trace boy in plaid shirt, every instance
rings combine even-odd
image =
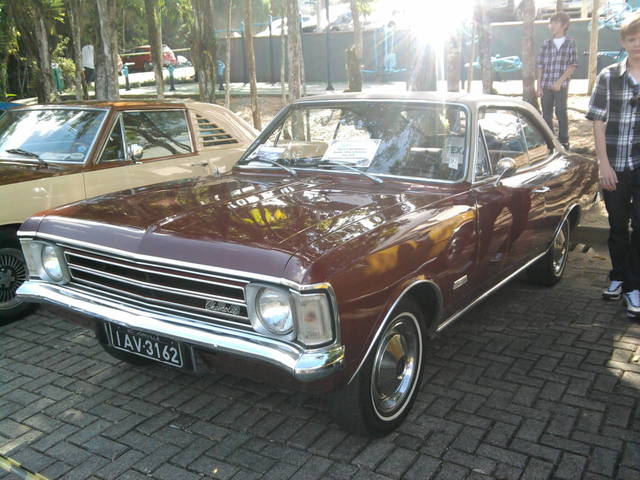
[[[577,58],[575,41],[566,36],[566,32],[569,27],[569,17],[564,11],[553,15],[549,22],[549,29],[553,37],[545,41],[543,45],[537,60],[537,95],[542,98],[542,105],[543,117],[553,131],[553,111],[554,105],[559,129],[558,136],[559,140],[565,147],[569,149],[567,102],[569,81],[577,66]]]
[[[609,301],[623,297],[627,307],[627,315],[631,318],[640,319],[640,83],[640,14],[633,14],[624,22],[620,31],[620,41],[628,56],[622,61],[604,68],[598,75],[586,117],[593,121],[596,152],[599,169],[599,178],[609,219],[610,229],[608,242],[612,265],[609,287],[603,292],[603,297]],[[629,220],[633,231],[629,234]]]

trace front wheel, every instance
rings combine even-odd
[[[401,301],[395,309],[363,366],[351,383],[329,396],[329,407],[333,417],[342,428],[355,434],[380,436],[388,434],[400,425],[409,412],[417,394],[423,369],[425,318],[416,302],[408,298]]]
[[[27,278],[27,269],[24,257],[19,247],[11,242],[0,244],[0,325],[23,317],[35,310],[37,304],[25,302],[16,296],[16,292],[18,288]]]
[[[564,272],[568,257],[569,250],[570,228],[568,218],[564,220],[554,239],[551,247],[547,253],[527,270],[528,279],[533,283],[544,286],[552,286],[559,282]]]

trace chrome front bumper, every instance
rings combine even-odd
[[[274,365],[293,376],[297,381],[306,382],[318,380],[329,376],[342,366],[344,358],[344,345],[333,345],[320,349],[308,351],[296,344],[287,343],[254,334],[217,325],[203,323],[155,312],[141,310],[64,286],[31,280],[20,286],[17,293],[22,298],[33,302],[48,303],[64,307],[81,314],[133,329],[163,336],[213,352],[222,352]]]

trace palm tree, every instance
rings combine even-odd
[[[117,75],[117,34],[116,23],[117,17],[116,4],[116,0],[96,0],[96,4],[98,13],[98,34],[97,48],[93,48],[95,52],[96,74],[95,86],[96,100],[119,100],[119,87]]]
[[[534,38],[535,0],[523,0],[523,25],[522,48],[522,56],[523,66],[522,70],[523,90],[523,99],[531,104],[538,109],[538,100],[535,87],[535,67]]]
[[[154,65],[154,71],[156,84],[157,98],[162,100],[164,97],[163,59],[162,46],[162,31],[160,18],[160,12],[158,0],[145,0],[145,7],[147,20],[149,40],[151,51],[151,58]]]
[[[348,91],[357,92],[362,91],[362,73],[361,68],[363,52],[363,36],[360,18],[360,11],[362,0],[350,0],[350,7],[352,15],[354,30],[354,45],[347,50],[347,61]]]
[[[254,127],[259,130],[262,130],[258,100],[255,54],[254,50],[252,28],[252,0],[245,0],[245,38],[248,61],[250,80],[250,89],[251,107]]]
[[[287,0],[287,21],[288,43],[289,71],[289,101],[291,102],[301,98],[303,94],[304,74],[304,61],[303,59],[299,9],[297,0]]]
[[[75,64],[75,69],[74,82],[76,93],[76,99],[80,100],[88,98],[88,91],[86,83],[84,79],[82,62],[81,47],[81,30],[80,19],[82,16],[82,6],[80,0],[65,0],[66,12],[69,23],[73,47],[73,60]]]
[[[477,27],[478,37],[478,45],[482,84],[483,88],[483,93],[492,93],[492,69],[490,51],[490,25],[484,3],[485,0],[478,0],[475,12],[475,19]]]
[[[28,56],[36,59],[39,72],[37,76],[39,83],[39,101],[44,102],[59,101],[59,96],[53,84],[51,64],[51,51],[49,39],[51,21],[60,20],[62,16],[62,3],[58,0],[6,0],[5,5],[9,17],[14,23],[16,28],[26,47]]]
[[[599,24],[598,22],[599,18],[597,13],[599,8],[599,0],[593,0],[590,40],[588,71],[588,94],[591,94],[593,90],[597,73],[597,54],[598,46]]]

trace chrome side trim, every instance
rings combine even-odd
[[[468,305],[448,318],[437,327],[436,332],[439,332],[451,324],[470,309],[493,293],[516,276],[526,269],[545,255],[547,254],[547,250],[528,262],[523,266],[485,292],[479,297]]]
[[[430,280],[418,280],[413,282],[404,289],[396,299],[388,310],[385,316],[368,347],[366,352],[355,371],[349,379],[347,384],[350,384],[355,378],[361,369],[385,327],[388,322],[390,317],[400,300],[403,299],[407,292],[417,285],[424,283],[435,286],[440,298],[438,300],[441,305],[442,300],[441,298],[440,289],[436,283]]]
[[[309,351],[294,343],[280,341],[248,332],[217,325],[200,325],[195,322],[179,322],[176,317],[155,312],[145,312],[98,297],[75,291],[63,286],[34,281],[28,281],[19,287],[18,295],[27,300],[58,305],[88,316],[117,324],[123,327],[158,334],[182,342],[212,351],[224,352],[275,366],[302,382],[308,382],[324,378],[334,373],[343,364],[345,347],[336,343],[322,349]]]

